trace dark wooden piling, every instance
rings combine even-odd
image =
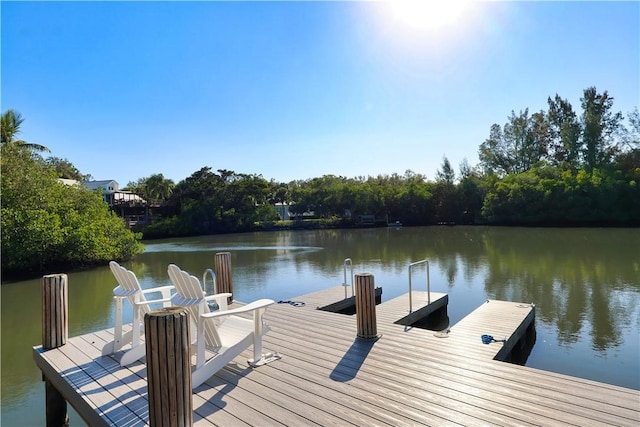
[[[45,350],[53,349],[65,345],[68,338],[68,281],[66,273],[42,276],[41,283],[42,315],[42,345]],[[47,378],[43,378],[45,382],[46,423],[47,427],[70,425],[67,411],[67,403],[62,395]]]
[[[231,264],[231,253],[228,252],[215,253],[215,258],[214,269],[216,277],[217,289],[217,293],[233,293],[232,273]],[[227,299],[229,304],[233,301],[233,296]]]
[[[179,306],[155,310],[145,314],[144,323],[145,328],[149,413],[149,423],[150,427],[161,426],[193,426],[193,410],[191,376],[189,322],[187,310]]]
[[[361,273],[355,275],[355,294],[356,306],[357,328],[357,337],[366,340],[375,340],[379,338],[377,331],[376,309],[374,277],[371,273]]]

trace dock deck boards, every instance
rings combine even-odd
[[[263,339],[264,351],[279,351],[281,359],[255,369],[248,368],[246,360],[252,356],[250,348],[194,391],[193,398],[195,425],[559,425],[640,425],[640,391],[610,385],[493,360],[502,348],[502,343],[482,344],[479,336],[487,332],[498,339],[509,336],[534,313],[530,305],[490,300],[452,327],[447,338],[437,338],[433,331],[393,324],[408,312],[408,295],[402,296],[377,306],[379,341],[356,340],[357,317],[323,311],[315,309],[344,297],[344,288],[340,286],[293,299],[306,305],[274,304],[264,315],[272,329]],[[135,363],[126,369],[119,366],[118,355],[101,356],[101,347],[113,338],[113,330],[109,329],[71,338],[64,347],[44,352],[34,348],[35,361],[89,424],[129,426],[146,424],[148,417],[145,364]]]

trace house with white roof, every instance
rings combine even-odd
[[[139,224],[144,224],[149,222],[149,202],[137,194],[127,191],[119,190],[119,185],[117,181],[113,180],[102,180],[88,181],[80,183],[79,181],[68,179],[58,179],[66,185],[83,185],[91,191],[102,190],[104,200],[114,212],[124,219],[126,223],[129,227]]]

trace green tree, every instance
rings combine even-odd
[[[204,167],[177,184],[167,202],[164,219],[149,226],[145,231],[146,236],[211,234],[244,231],[250,230],[258,221],[271,221],[278,218],[276,210],[268,201],[270,184],[259,175],[238,174],[229,170],[221,169],[214,173],[210,167]]]
[[[548,159],[549,154],[552,142],[552,134],[551,125],[545,112],[541,110],[541,111],[532,114],[530,118],[528,145],[525,149],[524,154],[526,164],[528,169],[535,166],[540,162]]]
[[[46,163],[52,167],[56,172],[59,178],[67,179],[71,179],[79,181],[88,181],[92,178],[90,174],[84,175],[68,160],[53,156],[46,159]]]
[[[504,139],[501,126],[497,124],[493,124],[490,129],[490,133],[489,138],[482,143],[479,148],[479,160],[485,172],[489,174],[493,173],[502,176],[515,172],[513,154],[511,148]]]
[[[503,127],[503,137],[505,144],[508,148],[508,152],[512,163],[512,170],[514,173],[525,172],[530,166],[525,154],[528,150],[530,144],[529,125],[529,113],[527,108],[524,112],[520,111],[519,116],[512,110],[509,120]]]
[[[2,272],[8,274],[45,272],[51,269],[105,263],[111,260],[127,259],[143,251],[139,236],[126,229],[124,222],[112,212],[97,192],[92,192],[81,186],[66,186],[57,179],[55,170],[38,156],[33,156],[31,152],[16,144],[3,144],[0,162],[2,203],[0,219],[2,231]]]
[[[144,178],[141,178],[135,181],[129,181],[123,189],[124,190],[141,195],[143,194],[143,192]]]
[[[289,186],[285,183],[281,183],[271,180],[269,183],[269,202],[273,204],[278,203],[286,203],[291,201],[290,196],[290,191]]]
[[[454,184],[455,176],[455,172],[451,166],[450,162],[446,156],[443,157],[443,162],[440,169],[436,173],[436,181],[443,182],[450,184]]]
[[[165,201],[169,199],[173,193],[175,186],[175,184],[173,180],[165,178],[162,173],[150,175],[149,177],[140,178],[136,181],[129,182],[125,188],[129,191],[137,194],[150,201],[151,199]]]
[[[637,107],[627,114],[627,119],[629,123],[629,127],[620,126],[620,139],[622,144],[624,148],[632,150],[640,149],[640,113]]]
[[[620,171],[606,169],[580,170],[576,172],[555,167],[547,166],[533,168],[525,173],[513,174],[495,182],[489,190],[484,200],[483,213],[488,222],[499,224],[556,225],[635,225],[640,217],[640,190],[635,181],[626,179]]]
[[[479,158],[484,168],[486,173],[496,173],[501,176],[516,173],[524,172],[543,159],[547,152],[550,138],[550,128],[543,111],[529,116],[529,110],[525,109],[518,114],[512,111],[507,122],[502,128],[496,124],[492,125],[489,138],[481,144],[479,151]]]
[[[402,217],[406,219],[407,225],[419,225],[432,223],[435,221],[434,216],[434,210],[432,204],[432,194],[426,179],[423,175],[417,174],[408,169],[403,176],[403,183],[398,190],[398,201],[403,213]]]
[[[432,195],[431,202],[435,211],[434,214],[436,222],[454,223],[459,221],[459,210],[457,192],[454,182],[455,178],[455,173],[447,157],[445,156],[441,167],[436,173],[436,182],[430,186]]]
[[[175,183],[171,179],[167,179],[160,173],[158,174],[154,174],[144,179],[143,191],[144,190],[143,196],[149,199],[156,199],[165,200],[169,199],[175,187]]]
[[[460,180],[458,184],[459,210],[459,222],[467,224],[472,224],[481,221],[481,210],[485,192],[482,186],[482,178],[479,173],[471,168],[465,157],[460,165]]]
[[[640,114],[637,107],[627,114],[627,119],[630,127],[620,126],[618,138],[620,142],[620,153],[616,155],[615,160],[616,167],[620,169],[630,181],[640,184]]]
[[[314,178],[303,182],[296,190],[292,197],[296,204],[291,208],[293,213],[302,214],[303,212],[312,211],[317,216],[323,218],[330,218],[334,216],[342,216],[345,210],[352,208],[351,203],[354,200],[349,201],[344,199],[347,180],[345,177],[340,177],[333,175],[325,175],[318,178]]]
[[[507,123],[503,126],[503,136],[504,142],[510,152],[509,156],[512,160],[512,172],[517,173],[524,172],[530,169],[546,155],[549,142],[549,127],[544,112],[541,111],[530,116],[528,108],[516,115],[514,111],[512,111]]]
[[[8,109],[0,118],[0,141],[2,145],[13,144],[34,152],[50,152],[49,148],[39,144],[27,142],[16,138],[21,131],[20,127],[24,120],[20,113],[12,109]]]
[[[585,164],[588,170],[604,166],[610,163],[611,159],[617,153],[617,148],[614,143],[613,138],[618,131],[623,115],[619,112],[613,112],[613,98],[605,91],[601,94],[597,93],[595,86],[585,89],[581,100],[583,112],[582,114],[583,140],[583,155]]]
[[[549,148],[549,159],[551,164],[567,166],[576,169],[580,166],[580,154],[582,150],[580,135],[581,137],[582,128],[577,116],[569,102],[556,94],[553,100],[549,97],[547,101],[549,108],[547,114],[550,130],[551,143]]]

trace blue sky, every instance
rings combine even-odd
[[[48,146],[56,157],[66,158],[95,179],[114,179],[122,185],[158,172],[178,182],[205,166],[287,182],[330,174],[352,177],[415,171],[433,180],[445,154],[456,170],[465,157],[472,166],[477,164],[478,147],[488,136],[491,123],[504,124],[511,111],[547,109],[546,98],[558,93],[578,110],[583,89],[593,86],[614,96],[614,107],[625,115],[640,103],[640,2],[475,2],[452,15],[450,9],[408,11],[408,19],[384,2],[1,2],[1,109],[14,108],[25,116],[21,138]]]

